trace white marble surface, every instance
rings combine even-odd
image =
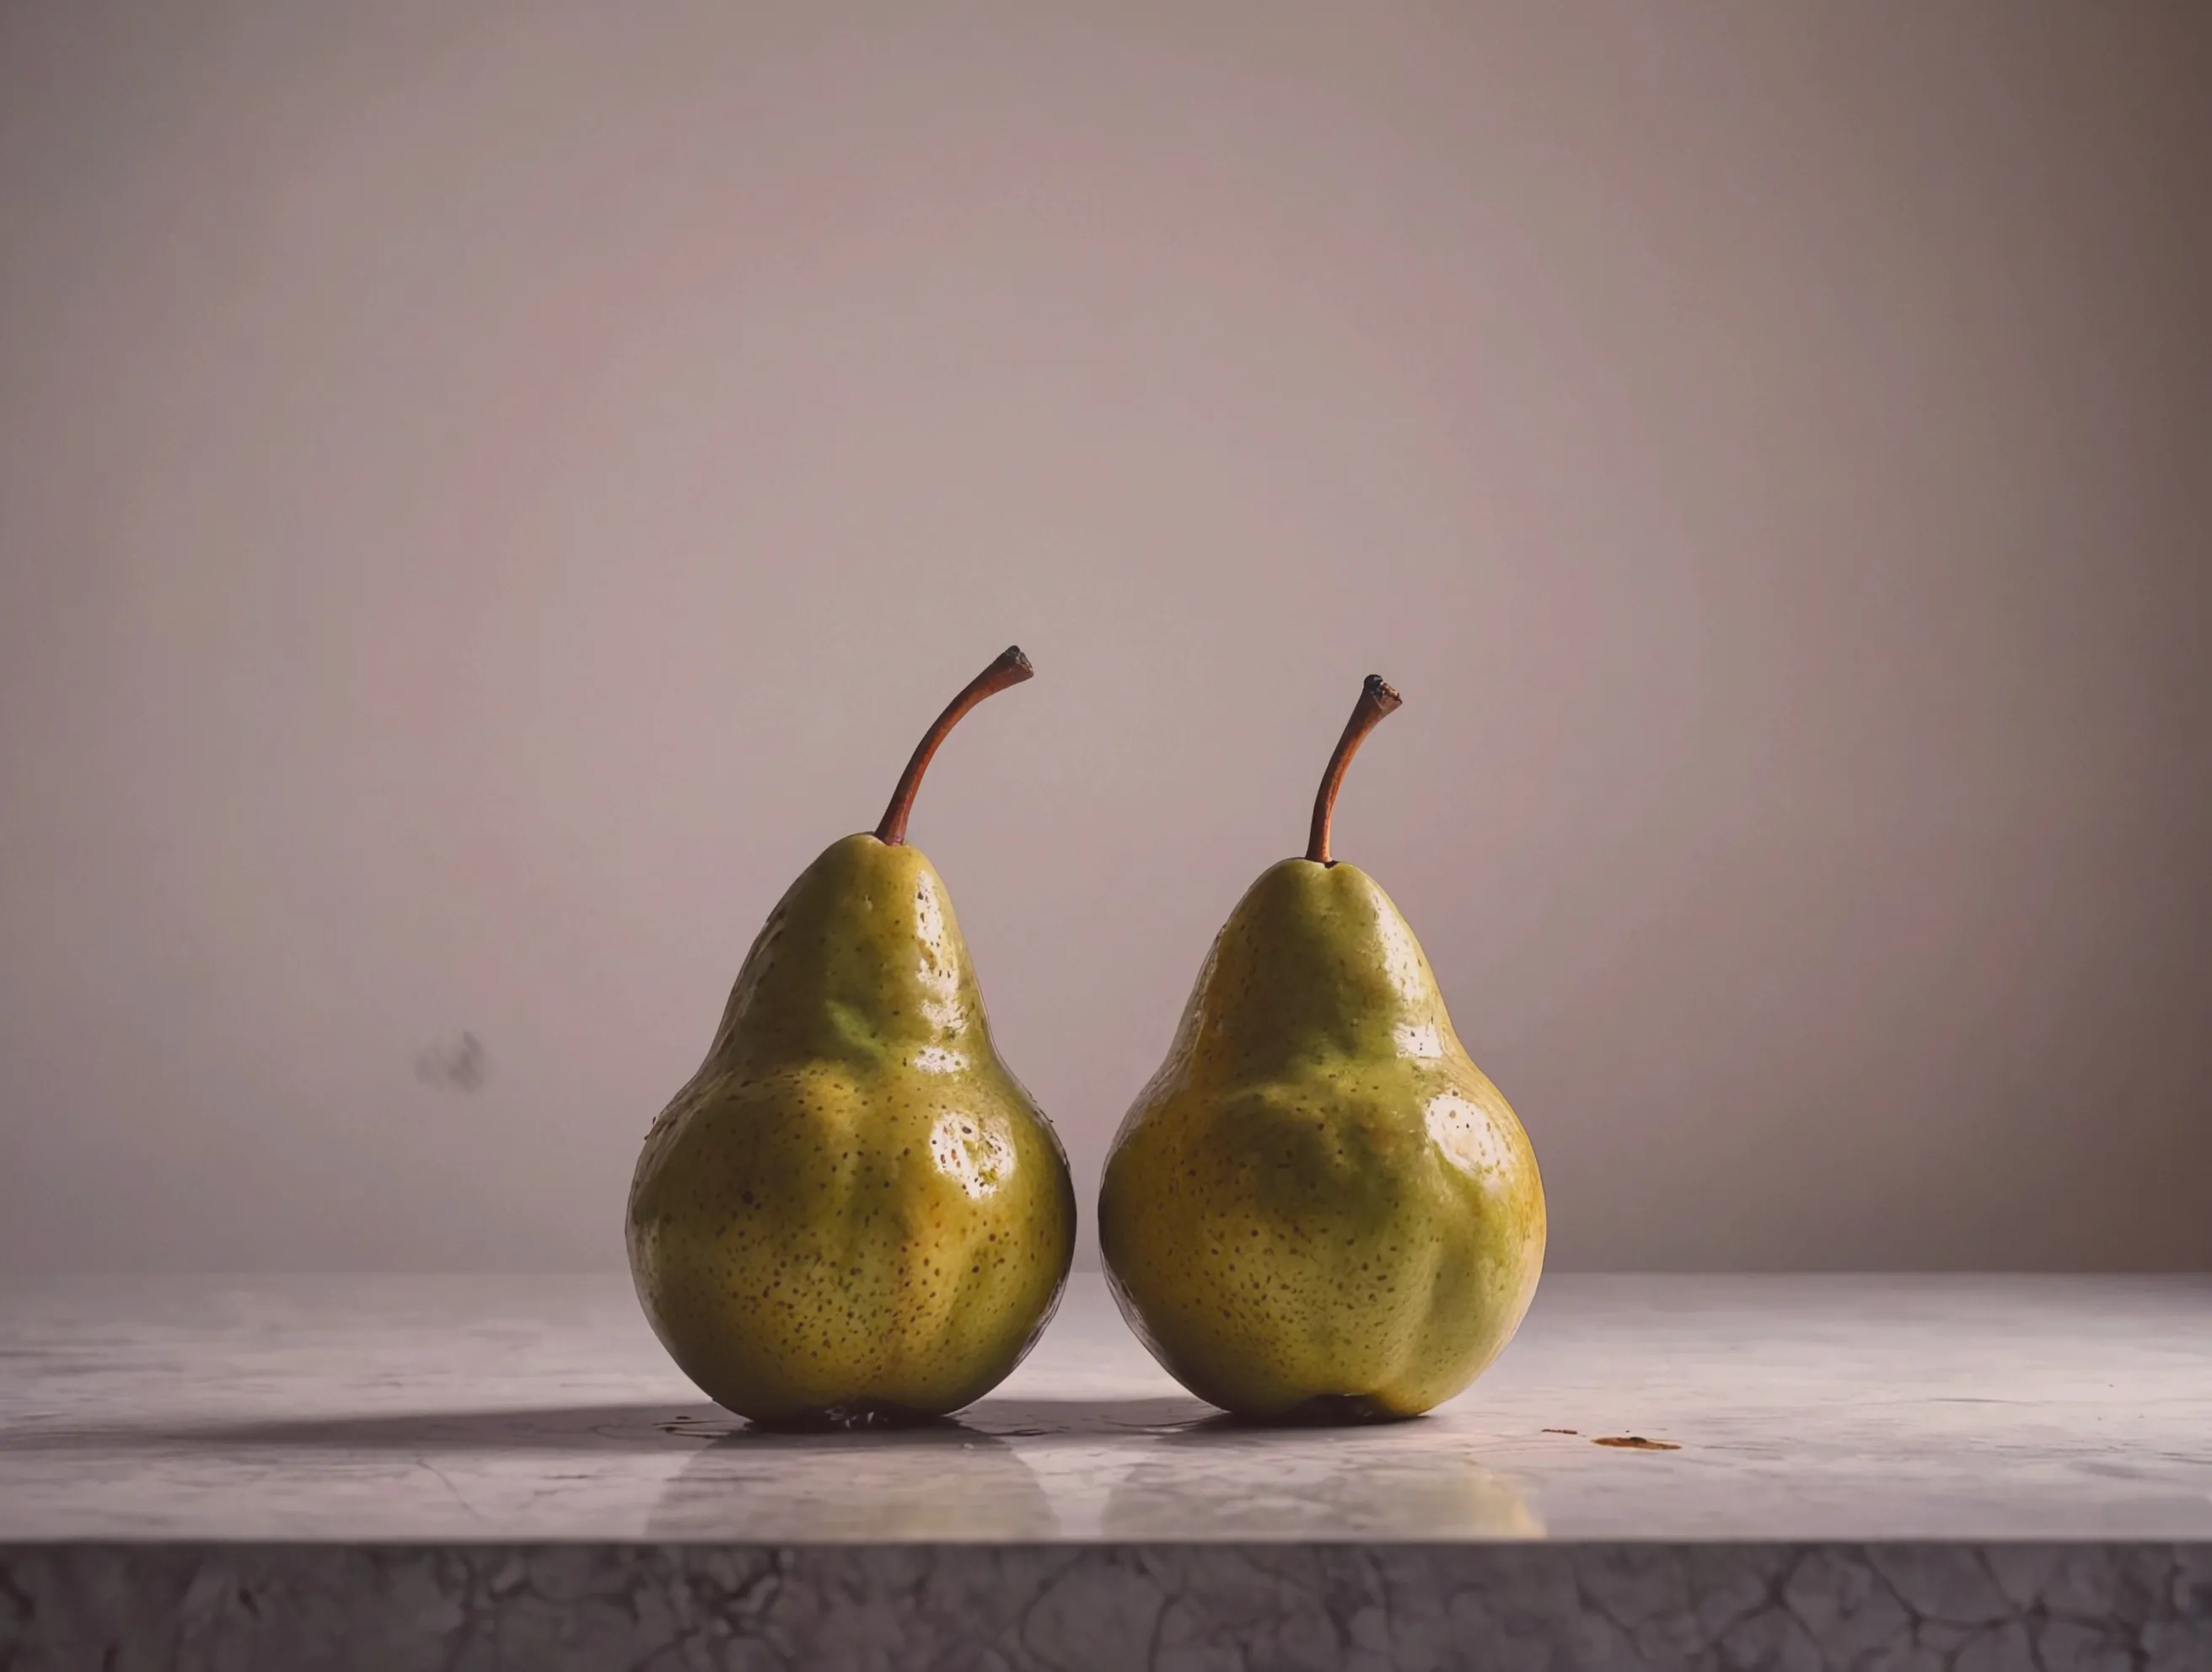
[[[0,1542],[122,1541],[1077,1543],[1474,1541],[2200,1541],[2212,1539],[2212,1278],[1547,1278],[1520,1339],[1471,1391],[1427,1420],[1383,1428],[1254,1433],[1209,1419],[1127,1336],[1096,1276],[1081,1276],[1033,1360],[955,1428],[924,1433],[797,1438],[757,1434],[702,1400],[659,1352],[621,1278],[87,1278],[0,1283]],[[1601,1447],[1595,1439],[1632,1433],[1674,1444],[1668,1452]]]

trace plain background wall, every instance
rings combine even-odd
[[[1313,783],[1364,673],[1407,694],[1349,781],[1338,848],[1385,882],[1424,938],[1470,1048],[1522,1110],[1546,1169],[1560,1267],[2201,1267],[2212,1263],[2212,9],[2199,0],[1355,5],[841,6],[491,0],[9,0],[0,42],[0,1267],[565,1267],[618,1264],[623,1195],[647,1120],[696,1064],[750,936],[786,882],[831,838],[872,825],[918,731],[963,680],[1016,639],[1041,677],[975,714],[939,758],[913,824],[957,900],[1006,1055],[1060,1124],[1087,1200],[1121,1109],[1158,1060],[1208,938],[1253,875],[1300,846]],[[481,1082],[434,1069],[465,1031],[482,1043]]]

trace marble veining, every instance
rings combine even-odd
[[[1869,1672],[2202,1672],[2212,1664],[2212,1551],[2204,1547],[1566,1545],[1538,1542],[1397,1545],[1020,1546],[838,1545],[775,1548],[688,1545],[0,1547],[0,1665],[11,1671],[254,1672],[330,1666],[449,1672],[568,1667],[811,1672],[925,1667],[948,1672],[1287,1672],[1550,1669],[1554,1672],[1813,1672],[1846,1668]]]

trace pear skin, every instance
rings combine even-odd
[[[1462,1390],[1504,1348],[1526,1312],[1540,1276],[1547,1231],[1543,1191],[1533,1149],[1513,1110],[1461,1045],[1418,938],[1381,887],[1358,869],[1328,858],[1328,821],[1344,767],[1365,730],[1397,705],[1395,692],[1372,679],[1324,780],[1308,856],[1274,864],[1248,890],[1212,944],[1164,1063],[1130,1108],[1110,1153],[1099,1203],[1100,1245],[1123,1314],[1162,1364],[1197,1396],[1249,1418],[1414,1416]]]
[[[1000,1057],[949,894],[930,861],[903,841],[907,810],[931,752],[969,706],[1028,675],[1028,663],[1012,650],[948,708],[918,750],[878,831],[840,839],[801,874],[773,911],[745,959],[705,1063],[652,1124],[629,1197],[628,1243],[635,1287],[650,1324],[680,1368],[716,1402],[764,1425],[848,1426],[917,1420],[957,1410],[1000,1382],[1032,1346],[1057,1304],[1073,1251],[1076,1207],[1064,1153],[1048,1120]]]

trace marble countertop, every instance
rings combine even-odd
[[[1182,1392],[1128,1336],[1096,1275],[1082,1275],[1030,1361],[951,1427],[914,1433],[799,1437],[757,1433],[702,1399],[659,1352],[621,1277],[72,1278],[0,1282],[0,1542],[112,1541],[1079,1543],[1163,1542],[2212,1540],[2212,1278],[1549,1276],[1517,1341],[1474,1388],[1425,1420],[1378,1428],[1257,1432],[1232,1426]],[[1632,1436],[1676,1449],[1602,1445]]]

